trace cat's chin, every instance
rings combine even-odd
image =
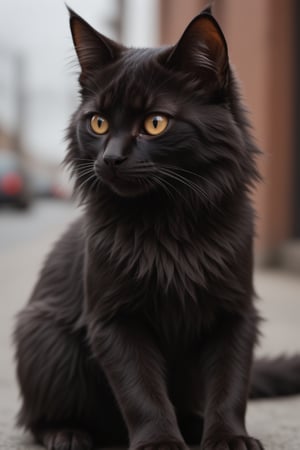
[[[109,190],[115,194],[120,197],[129,198],[140,197],[149,193],[149,188],[137,183],[124,181],[125,180],[116,180],[118,181],[111,182],[107,182],[105,183]]]

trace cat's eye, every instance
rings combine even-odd
[[[147,117],[144,122],[144,128],[148,135],[155,136],[160,134],[164,132],[166,129],[168,125],[169,120],[167,116],[160,114],[152,114]]]
[[[95,134],[101,135],[107,133],[109,129],[109,124],[107,120],[103,117],[99,115],[95,114],[97,115],[93,115],[90,121],[90,125],[92,130]]]

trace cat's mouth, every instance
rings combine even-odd
[[[132,197],[139,196],[143,195],[147,193],[151,190],[151,184],[147,179],[147,168],[143,164],[143,168],[139,167],[121,167],[123,168],[115,167],[111,167],[99,166],[95,165],[95,172],[98,178],[116,194],[123,197]]]

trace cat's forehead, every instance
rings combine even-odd
[[[104,73],[99,73],[99,79],[97,82],[98,89],[93,100],[97,103],[98,109],[107,110],[122,106],[129,109],[139,111],[155,109],[158,107],[164,109],[169,109],[174,107],[174,96],[176,92],[176,88],[172,84],[172,78],[169,72],[163,69],[158,60],[161,50],[159,49],[127,49],[118,62],[112,67]]]

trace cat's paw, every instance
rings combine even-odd
[[[248,436],[234,436],[224,439],[219,439],[215,438],[206,440],[201,447],[201,450],[264,450],[263,445],[258,440]]]
[[[42,439],[43,443],[48,450],[92,450],[93,446],[92,440],[90,436],[86,433],[81,431],[73,430],[50,430],[52,431],[47,431],[43,434]]]
[[[151,442],[139,445],[134,447],[130,447],[130,450],[188,450],[188,448],[184,442],[178,441],[169,441],[165,440],[167,441],[155,442]]]

